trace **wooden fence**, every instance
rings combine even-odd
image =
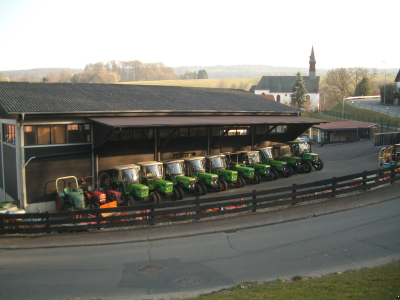
[[[400,133],[398,132],[390,132],[388,133],[375,133],[374,139],[374,143],[375,147],[380,146],[394,145],[395,144],[400,143]]]
[[[161,203],[79,211],[70,211],[54,213],[31,213],[16,215],[0,214],[0,234],[32,233],[46,233],[85,230],[99,230],[103,228],[123,227],[139,225],[152,225],[157,223],[198,219],[246,211],[256,212],[261,209],[295,204],[301,202],[336,196],[342,194],[367,189],[394,182],[400,179],[400,168],[391,167],[389,168],[370,171],[303,184],[295,184],[286,187],[241,193],[225,195],[217,197],[203,198],[198,197],[193,200],[173,201]]]

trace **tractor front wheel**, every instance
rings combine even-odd
[[[179,197],[178,200],[182,200],[184,197],[184,192],[181,188],[177,188],[179,193]]]
[[[195,186],[195,188],[194,192],[196,196],[200,196],[203,192],[202,188],[201,188],[200,184],[196,183]]]
[[[301,164],[297,166],[297,172],[300,174],[304,173],[304,168],[302,164]]]
[[[99,209],[100,207],[100,206],[98,202],[94,202],[96,203],[93,203],[95,209]]]
[[[56,206],[58,211],[62,211],[63,210],[65,206],[64,197],[59,197],[57,194],[55,200]]]
[[[258,180],[257,184],[261,183],[262,179],[261,175],[259,174],[255,174],[256,177],[257,175]]]
[[[156,194],[157,193],[153,193],[151,196],[151,202],[153,203],[157,203],[158,202],[158,198]]]
[[[157,199],[157,203],[161,203],[161,196],[157,191],[156,193]]]
[[[236,188],[238,188],[242,187],[242,183],[240,179],[240,178],[239,176],[234,184]]]
[[[225,181],[220,181],[222,189],[222,191],[224,191],[228,190],[228,183],[224,180]]]
[[[320,170],[324,167],[324,163],[323,163],[322,159],[318,159],[318,162],[315,164],[314,165],[315,170]]]
[[[218,186],[214,188],[216,192],[218,192],[222,191],[222,185],[219,181],[218,184],[217,182]]]
[[[245,179],[243,177],[239,177],[237,178],[241,180],[241,187],[244,187],[246,184]]]
[[[207,186],[204,184],[200,184],[200,185],[202,189],[202,195],[206,195],[207,193]]]
[[[177,189],[175,188],[174,188],[172,193],[171,195],[171,199],[174,201],[178,200],[180,195]]]
[[[127,205],[129,206],[133,206],[134,204],[134,200],[132,196],[131,195],[127,197]]]
[[[308,161],[306,161],[302,163],[303,167],[305,173],[310,173],[312,169],[312,164]]]

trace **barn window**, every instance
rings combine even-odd
[[[277,95],[277,102],[281,103],[280,102],[280,97],[281,99],[280,95]]]

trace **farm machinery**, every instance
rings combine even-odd
[[[140,183],[140,166],[133,164],[126,164],[128,165],[115,166],[113,169],[113,174],[111,184],[112,191],[116,191],[120,193],[113,193],[108,196],[110,196],[117,200],[119,204],[127,205],[129,206],[134,205],[135,200],[142,202],[147,202],[151,200],[156,203],[158,202],[158,197],[153,193],[149,198],[149,187],[145,185]]]
[[[277,179],[278,175],[268,164],[263,164],[261,160],[260,155],[258,151],[239,151],[238,154],[238,162],[243,166],[250,167],[255,169],[255,176],[259,176],[261,181],[261,176],[266,178],[269,181]]]
[[[93,186],[92,185],[87,183],[87,179],[91,179],[92,177],[93,176],[89,176],[81,179],[81,184],[83,191],[86,206],[87,206],[93,209],[96,208],[96,209],[100,208],[100,206],[110,202],[105,192],[101,191],[93,190]]]
[[[135,163],[140,166],[140,183],[148,187],[153,202],[157,203],[161,203],[161,196],[171,196],[172,200],[182,200],[184,196],[183,190],[179,188],[175,189],[173,183],[164,179],[163,166],[163,162],[151,161],[144,162]]]
[[[320,158],[318,154],[312,152],[311,146],[312,145],[305,141],[290,141],[286,143],[291,147],[291,150],[294,156],[297,156],[302,158],[302,162],[304,163],[309,162],[315,169],[316,170],[320,170],[324,167],[324,163],[323,162]]]
[[[387,168],[393,166],[400,165],[400,144],[394,144],[396,145],[381,148],[380,152],[379,153],[379,168],[382,169]]]
[[[196,183],[196,179],[185,175],[185,165],[183,159],[172,159],[163,161],[164,171],[164,178],[169,181],[173,183],[175,192],[174,197],[176,200],[178,196],[177,191],[179,189],[179,193],[181,193],[180,191],[186,190],[198,196],[206,193],[203,188],[199,183]]]
[[[205,157],[205,171],[208,173],[212,173],[217,175],[222,187],[222,190],[226,190],[228,187],[228,183],[232,183],[238,188],[243,187],[245,183],[243,178],[238,177],[238,173],[239,172],[227,169],[226,159],[225,155],[221,154],[215,155],[209,155]]]
[[[91,209],[85,205],[85,200],[84,196],[83,191],[78,185],[78,179],[74,176],[68,176],[66,177],[61,177],[56,180],[56,191],[55,200],[56,206],[58,211],[69,210],[73,210],[77,209],[82,210]],[[58,188],[58,184],[61,179],[64,183],[64,188],[60,189]],[[65,187],[65,179],[73,179],[67,182],[68,186],[69,187]],[[75,183],[75,187],[71,187],[71,182]]]
[[[285,161],[288,165],[289,170],[293,175],[293,171],[295,170],[299,173],[307,173],[311,172],[312,167],[311,163],[307,162],[303,163],[301,157],[299,157],[293,156],[293,154],[289,145],[279,145],[273,147],[273,151],[274,159],[277,160]]]
[[[259,152],[260,156],[262,162],[271,166],[271,172],[274,172],[276,176],[274,179],[277,179],[279,176],[279,172],[280,174],[281,172],[284,177],[288,177],[292,175],[291,169],[289,169],[288,165],[285,161],[275,160],[272,152],[273,148],[274,147],[266,147],[262,148],[259,148],[253,149]]]
[[[247,179],[248,180],[253,184],[259,184],[261,181],[261,177],[257,174],[255,173],[255,169],[253,168],[244,166],[240,164],[238,160],[239,154],[237,153],[225,152],[227,153],[222,153],[225,155],[227,162],[228,168],[230,169],[238,172],[238,176],[243,179],[243,181]]]
[[[220,192],[222,190],[226,190],[228,185],[224,182],[218,182],[218,175],[205,172],[205,157],[199,156],[194,156],[192,157],[187,157],[183,158],[185,165],[185,171],[186,175],[190,176],[196,179],[196,182],[199,183],[203,190],[203,194],[207,194],[207,187],[213,188],[216,192]]]

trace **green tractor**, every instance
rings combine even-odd
[[[289,145],[279,145],[273,147],[273,152],[275,160],[279,160],[287,162],[289,170],[290,170],[292,174],[295,169],[299,174],[312,172],[311,171],[312,165],[307,162],[303,163],[301,157],[296,157],[292,155],[291,149]]]
[[[254,168],[255,170],[255,176],[259,176],[261,181],[261,177],[265,177],[268,181],[275,180],[279,177],[278,173],[271,168],[269,164],[264,164],[261,160],[260,155],[258,151],[239,151],[238,154],[238,162],[242,165],[248,167]]]
[[[145,162],[141,162],[135,163],[140,166],[140,183],[149,187],[149,189],[152,199],[158,198],[156,199],[158,200],[153,202],[161,203],[161,196],[171,196],[171,200],[182,200],[184,196],[183,191],[174,192],[173,183],[164,179],[163,178],[163,163],[155,161],[147,161]]]
[[[233,183],[236,188],[243,187],[245,183],[243,178],[238,177],[238,172],[231,170],[225,168],[227,168],[225,155],[221,154],[215,155],[209,155],[205,157],[205,169],[207,173],[212,173],[218,175],[218,178],[221,183],[222,189],[223,191],[228,189],[228,183]]]
[[[61,177],[56,180],[56,191],[55,200],[56,206],[58,211],[69,210],[77,210],[75,209],[84,210],[90,209],[92,208],[85,205],[85,200],[84,196],[83,191],[78,185],[78,179],[74,176],[68,176],[66,177]],[[73,178],[76,187],[71,187],[71,181],[68,181],[68,187],[65,187],[65,179],[69,179]],[[61,179],[64,183],[64,189],[58,189],[58,183]]]
[[[135,200],[139,200],[141,202],[149,202],[149,187],[140,183],[140,166],[133,164],[126,164],[128,165],[115,166],[113,169],[113,173],[111,185],[112,190],[119,191],[122,199],[118,202],[122,202],[122,204],[130,206],[133,205]],[[158,197],[153,193],[151,197],[152,202],[158,203]]]
[[[198,196],[205,194],[205,193],[201,185],[197,183],[195,178],[187,176],[185,176],[185,165],[183,159],[172,159],[163,161],[164,169],[164,174],[165,179],[170,181],[173,183],[174,187],[176,199],[178,199],[181,192],[180,191],[186,190]],[[177,193],[179,188],[179,194]]]
[[[207,187],[213,188],[216,192],[220,192],[222,190],[226,190],[228,185],[224,182],[218,182],[218,176],[214,174],[208,173],[205,172],[205,157],[199,156],[195,156],[193,157],[186,157],[182,159],[185,161],[185,166],[186,174],[196,179],[196,182],[200,183],[200,184],[203,189],[203,194],[207,194]]]
[[[253,150],[259,151],[261,158],[262,162],[271,166],[271,172],[273,172],[277,175],[275,179],[279,178],[279,173],[283,173],[281,174],[286,178],[292,175],[292,169],[288,167],[287,163],[283,161],[275,160],[272,152],[273,148],[274,147],[266,147],[262,148],[257,148]]]
[[[302,158],[303,162],[309,162],[315,169],[316,170],[321,170],[324,166],[324,162],[320,159],[318,154],[312,152],[311,146],[312,145],[307,142],[303,141],[289,141],[291,142],[287,142],[287,143],[291,148],[293,155],[298,156]]]
[[[242,181],[248,180],[253,184],[258,184],[261,182],[261,178],[262,177],[257,174],[256,175],[255,169],[251,167],[247,167],[240,164],[238,159],[240,154],[236,153],[227,152],[222,154],[226,155],[225,156],[227,161],[228,168],[230,169],[238,172],[238,176],[244,180]]]

